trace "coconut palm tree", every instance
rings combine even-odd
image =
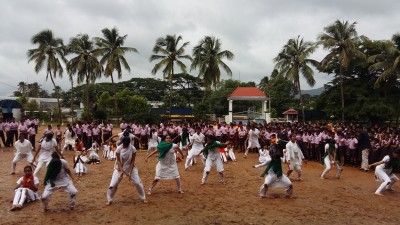
[[[303,39],[299,36],[295,39],[290,39],[278,55],[278,56],[273,59],[276,63],[275,67],[280,75],[293,82],[294,90],[299,94],[301,103],[302,110],[303,122],[305,122],[304,105],[303,97],[301,93],[300,80],[300,74],[302,74],[306,81],[311,87],[315,85],[314,73],[310,66],[311,65],[317,67],[319,63],[315,60],[307,58],[316,50],[317,44],[310,42],[304,42]]]
[[[93,52],[95,56],[101,56],[100,63],[105,66],[104,71],[104,75],[111,78],[112,83],[113,87],[113,94],[115,95],[116,91],[114,79],[113,72],[116,71],[118,75],[118,79],[122,79],[122,67],[123,67],[130,72],[130,67],[128,63],[125,58],[125,53],[130,52],[138,52],[137,49],[130,47],[125,47],[123,46],[128,35],[120,36],[119,35],[118,29],[114,27],[111,30],[107,28],[102,29],[103,37],[95,37],[96,45],[99,47]],[[117,102],[115,99],[115,111],[118,107]]]
[[[379,86],[381,82],[385,81],[392,77],[400,77],[400,34],[394,34],[391,41],[383,41],[381,46],[381,53],[369,57],[367,62],[374,63],[370,66],[370,70],[382,71],[375,84],[377,86]]]
[[[221,75],[220,66],[224,69],[229,76],[232,76],[232,72],[230,68],[222,60],[225,58],[231,61],[234,57],[234,54],[227,50],[221,50],[221,41],[214,37],[206,36],[204,39],[200,40],[199,44],[193,48],[193,61],[190,69],[198,69],[199,73],[198,76],[204,81],[205,92],[211,89],[212,85],[215,89],[220,82]],[[203,101],[205,97],[204,94]]]
[[[85,81],[86,82],[85,105],[85,112],[90,114],[91,110],[89,107],[90,103],[89,94],[90,83],[94,83],[96,79],[100,78],[103,70],[101,63],[98,61],[93,52],[95,51],[94,42],[90,40],[89,36],[86,34],[80,34],[75,37],[70,39],[67,50],[69,54],[70,52],[76,56],[70,60],[67,65],[67,69],[70,75],[77,74],[77,83],[80,84]]]
[[[18,85],[18,90],[22,95],[26,96],[28,88],[28,86],[26,82],[19,82]]]
[[[65,55],[65,48],[63,44],[63,40],[59,38],[54,37],[52,30],[43,30],[37,34],[32,37],[31,42],[39,48],[28,50],[27,54],[28,58],[28,62],[35,61],[35,67],[34,69],[37,74],[45,65],[46,69],[46,82],[49,77],[56,91],[55,95],[56,95],[58,107],[58,117],[60,123],[61,121],[61,113],[60,96],[59,89],[56,89],[56,85],[54,80],[58,75],[61,79],[63,72],[63,67],[60,61],[63,61],[66,65],[67,61]]]
[[[154,76],[163,66],[163,73],[164,79],[168,79],[170,86],[170,90],[169,97],[172,93],[173,86],[172,84],[172,80],[175,73],[175,69],[174,65],[176,64],[183,73],[187,73],[186,69],[186,65],[180,59],[187,59],[191,61],[192,59],[190,56],[185,54],[185,48],[190,42],[185,42],[179,48],[179,43],[182,39],[182,36],[171,35],[167,35],[164,37],[158,38],[155,45],[153,49],[153,54],[150,58],[150,62],[156,60],[160,60],[155,65],[151,72]],[[169,102],[170,112],[172,107],[171,100],[171,96]]]
[[[348,21],[342,22],[338,20],[332,24],[324,28],[324,33],[320,34],[318,38],[319,42],[322,44],[324,49],[330,50],[330,52],[321,62],[322,67],[327,67],[331,63],[337,59],[338,59],[339,63],[339,70],[337,75],[339,78],[341,93],[341,101],[342,121],[344,121],[344,101],[343,78],[343,73],[348,67],[350,62],[353,57],[360,57],[365,58],[365,55],[361,51],[356,48],[356,43],[364,37],[359,37],[357,33],[355,28],[356,22],[351,23],[351,25]]]

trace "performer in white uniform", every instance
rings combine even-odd
[[[260,131],[256,128],[257,127],[253,124],[251,128],[248,133],[248,144],[245,152],[245,156],[244,156],[246,159],[249,150],[252,149],[257,148],[257,151],[260,147],[259,140]]]
[[[49,162],[52,158],[51,156],[53,152],[57,152],[63,159],[63,157],[61,153],[58,148],[57,143],[55,139],[53,139],[53,134],[52,132],[48,132],[45,137],[40,143],[38,150],[37,149],[35,156],[33,157],[32,164],[35,160],[37,155],[39,155],[37,167],[36,168],[33,175],[37,176],[43,166],[44,165]]]
[[[79,176],[81,176],[87,173],[87,169],[86,164],[88,162],[88,158],[86,156],[86,151],[81,151],[83,152],[77,151],[76,151],[74,159],[74,164],[73,169],[75,169],[75,174]]]
[[[15,142],[14,146],[16,150],[14,158],[12,162],[12,170],[11,174],[15,174],[17,162],[21,161],[22,159],[26,158],[29,163],[32,162],[33,158],[32,151],[33,147],[30,141],[28,141],[25,137],[26,134],[22,133],[19,136],[19,140]]]
[[[44,190],[42,196],[42,208],[45,213],[48,209],[48,204],[51,198],[53,192],[61,189],[68,194],[69,206],[72,211],[75,206],[77,190],[74,185],[72,179],[72,175],[69,169],[67,161],[59,158],[58,152],[53,152],[51,155],[52,158],[47,167],[46,175],[44,181]]]
[[[259,163],[263,163],[267,160],[271,158],[269,152],[269,150],[264,147],[264,149],[259,149]]]
[[[188,151],[188,155],[186,159],[185,166],[185,170],[186,170],[192,165],[194,161],[196,156],[200,154],[204,147],[205,139],[204,133],[203,135],[201,132],[201,131],[200,127],[196,127],[196,133],[192,135],[190,139],[190,143],[188,147],[191,149]]]
[[[381,161],[369,165],[369,168],[376,166],[375,171],[375,176],[378,181],[382,181],[382,183],[375,192],[376,195],[383,195],[382,192],[385,189],[391,191],[394,184],[395,183],[399,181],[399,178],[394,174],[398,172],[399,172],[400,162],[400,149],[396,149],[392,152],[391,156],[388,155],[384,157]]]
[[[149,155],[152,151],[156,150],[157,146],[159,142],[159,139],[158,134],[154,128],[153,127],[150,131],[150,133],[148,147],[147,155]]]
[[[30,165],[24,167],[24,176],[20,178],[17,182],[17,186],[14,188],[15,192],[12,208],[11,206],[10,211],[15,211],[13,210],[21,209],[24,203],[27,202],[34,201],[38,199],[40,199],[37,193],[39,181],[38,178],[33,176],[32,174],[33,170],[31,166],[28,166]]]
[[[289,169],[287,173],[288,178],[294,169],[298,175],[296,180],[300,181],[301,180],[302,170],[302,165],[303,159],[305,163],[304,156],[299,145],[297,144],[296,139],[296,134],[291,134],[290,140],[286,145],[286,160],[289,166]]]
[[[131,139],[127,136],[122,139],[122,145],[118,146],[116,150],[116,161],[114,166],[114,170],[107,194],[107,205],[110,205],[113,201],[114,196],[117,190],[118,184],[121,182],[123,175],[127,176],[129,180],[134,184],[136,188],[139,193],[139,197],[144,203],[148,203],[145,196],[144,187],[138,173],[138,170],[135,164],[136,152],[136,148],[131,144]]]
[[[332,165],[336,163],[336,164],[338,171],[336,177],[337,178],[339,179],[343,170],[342,166],[339,161],[337,151],[338,146],[335,143],[334,139],[331,139],[327,141],[329,142],[325,145],[325,153],[323,157],[322,156],[323,161],[322,164],[325,164],[325,168],[326,167],[321,176],[321,179],[326,179],[326,175],[330,170]]]
[[[253,167],[257,168],[263,166],[268,165],[267,167],[261,175],[263,178],[266,174],[267,175],[265,178],[264,184],[261,185],[260,190],[260,198],[265,198],[268,188],[275,188],[282,187],[286,188],[286,196],[290,198],[292,198],[291,197],[293,193],[293,187],[291,182],[288,177],[283,174],[282,167],[282,159],[280,154],[278,150],[274,150],[271,154],[271,158],[268,159],[263,163],[259,165]]]
[[[64,145],[61,151],[61,153],[65,153],[64,152],[69,146],[71,146],[72,150],[75,150],[75,145],[77,137],[76,133],[75,132],[71,126],[68,126],[68,127],[64,134]]]
[[[172,142],[171,136],[167,135],[165,138],[165,141],[161,141],[159,145],[157,146],[157,150],[149,154],[146,158],[147,163],[148,158],[158,152],[158,158],[159,160],[156,166],[156,173],[155,178],[148,192],[148,195],[151,195],[154,188],[160,179],[175,179],[178,189],[178,193],[183,193],[181,186],[181,182],[175,155],[175,150],[178,150],[184,159],[184,155],[181,149],[177,145]]]
[[[220,175],[220,182],[225,185],[224,177],[224,173],[223,175],[224,170],[223,163],[220,157],[220,153],[219,150],[221,148],[225,148],[229,142],[225,143],[221,143],[217,141],[215,136],[208,136],[207,139],[207,144],[203,150],[203,154],[206,158],[206,161],[204,170],[201,184],[205,184],[207,178],[211,170],[212,165],[215,165],[217,170]]]

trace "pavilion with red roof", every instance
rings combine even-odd
[[[270,100],[259,88],[255,87],[237,87],[229,96],[227,99],[229,102],[229,118],[227,122],[232,122],[233,118],[232,111],[233,101],[244,100],[257,100],[262,101],[262,119],[264,119],[268,122],[270,122]],[[267,111],[267,101],[269,101],[269,108]]]
[[[298,121],[298,112],[292,108],[289,108],[289,109],[282,113],[285,117],[285,120],[288,121],[293,122]]]

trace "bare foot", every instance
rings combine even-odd
[[[385,196],[381,193],[377,193],[377,192],[373,194],[380,196]]]
[[[142,201],[145,205],[146,204],[148,203],[147,199],[143,199]]]
[[[17,210],[17,206],[16,205],[12,205],[12,208],[11,206],[10,211],[14,211]]]
[[[153,193],[149,190],[147,193],[147,195],[151,195]]]

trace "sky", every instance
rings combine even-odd
[[[124,71],[121,81],[147,77],[162,78],[161,72],[155,75],[150,74],[155,62],[149,61],[156,40],[169,34],[182,36],[184,42],[191,42],[186,49],[186,54],[192,55],[192,49],[206,36],[214,36],[222,41],[222,50],[230,50],[235,56],[232,61],[224,60],[233,72],[232,79],[239,80],[244,82],[253,81],[258,84],[264,76],[269,76],[274,68],[274,59],[287,41],[300,35],[306,41],[316,41],[319,34],[323,33],[324,27],[333,24],[336,20],[353,22],[357,22],[356,28],[359,34],[374,40],[390,39],[394,33],[400,33],[400,12],[400,1],[396,0],[338,0],[332,1],[314,0],[160,0],[12,0],[0,2],[0,28],[3,32],[0,36],[0,96],[11,96],[21,81],[29,83],[37,82],[45,89],[51,91],[53,88],[50,80],[45,81],[46,71],[34,72],[34,62],[28,63],[27,51],[37,47],[31,43],[31,37],[43,30],[48,29],[52,30],[55,36],[63,39],[66,45],[73,36],[85,33],[92,37],[102,37],[101,29],[117,27],[121,36],[128,35],[124,46],[136,48],[140,53],[128,53],[126,56],[132,72]],[[332,79],[334,75],[322,74],[315,71],[316,86],[310,87],[301,78],[301,86],[304,90],[321,87]],[[68,90],[70,86],[68,75],[64,72],[63,78],[56,78],[55,82],[64,90]],[[310,58],[321,60],[328,52],[320,47]],[[102,78],[99,82],[112,82],[108,79]],[[225,72],[221,79],[230,79]],[[197,71],[191,71],[190,74],[197,76]],[[189,62],[185,64],[190,67]]]

